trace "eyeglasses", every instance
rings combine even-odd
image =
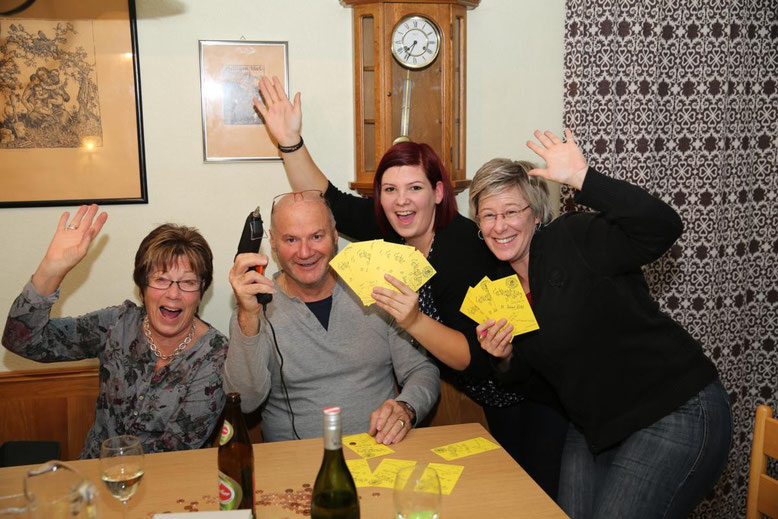
[[[502,217],[506,224],[514,224],[518,222],[522,213],[530,207],[529,204],[523,208],[518,210],[512,209],[502,213],[486,212],[477,216],[477,218],[482,227],[490,227],[496,224],[498,217]]]
[[[184,292],[196,292],[200,290],[203,281],[199,279],[184,279],[175,281],[162,277],[149,278],[148,287],[160,290],[168,290],[174,283],[178,285],[179,289]]]
[[[271,210],[271,215],[275,208],[275,206],[285,202],[287,198],[293,202],[304,201],[325,201],[323,192],[319,190],[311,189],[295,192],[289,192],[280,194],[273,198]]]

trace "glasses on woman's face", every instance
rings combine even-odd
[[[148,281],[148,287],[159,290],[168,290],[174,283],[178,285],[179,289],[184,292],[196,292],[200,290],[202,282],[200,279],[194,278],[190,279],[174,280],[159,276],[160,277],[151,277]]]
[[[272,214],[276,206],[282,204],[290,202],[307,201],[319,201],[324,200],[324,195],[322,191],[312,189],[310,190],[306,190],[295,192],[289,192],[280,194],[273,198],[271,209],[271,214]]]
[[[499,217],[502,217],[504,221],[507,225],[519,224],[522,213],[527,210],[530,206],[528,205],[521,209],[511,209],[501,213],[498,213],[490,211],[485,211],[477,216],[477,218],[482,228],[490,228],[495,225]]]

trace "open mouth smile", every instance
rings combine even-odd
[[[183,310],[178,308],[173,308],[164,306],[160,306],[159,308],[162,316],[166,319],[170,320],[174,320],[179,317]]]
[[[401,223],[410,223],[413,219],[416,213],[415,211],[408,210],[404,211],[396,211],[395,214]]]
[[[507,244],[513,241],[516,237],[516,234],[512,236],[503,238],[494,238],[495,242],[501,245]]]

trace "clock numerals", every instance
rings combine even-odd
[[[421,16],[412,16],[399,21],[392,33],[392,53],[400,64],[409,69],[416,69],[424,67],[436,59],[438,53],[440,38],[440,33],[436,25],[429,20]]]

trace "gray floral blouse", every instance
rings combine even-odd
[[[41,296],[29,281],[10,309],[2,342],[7,349],[28,359],[43,362],[69,361],[90,358],[99,358],[99,394],[96,404],[96,418],[83,447],[81,458],[97,458],[103,439],[118,435],[130,434],[139,437],[146,453],[199,448],[211,434],[225,401],[222,385],[222,368],[227,354],[228,338],[212,327],[186,351],[156,373],[154,369],[157,359],[149,349],[142,331],[144,309],[129,301],[75,318],[50,318],[50,309],[58,297],[59,291],[47,297]]]

